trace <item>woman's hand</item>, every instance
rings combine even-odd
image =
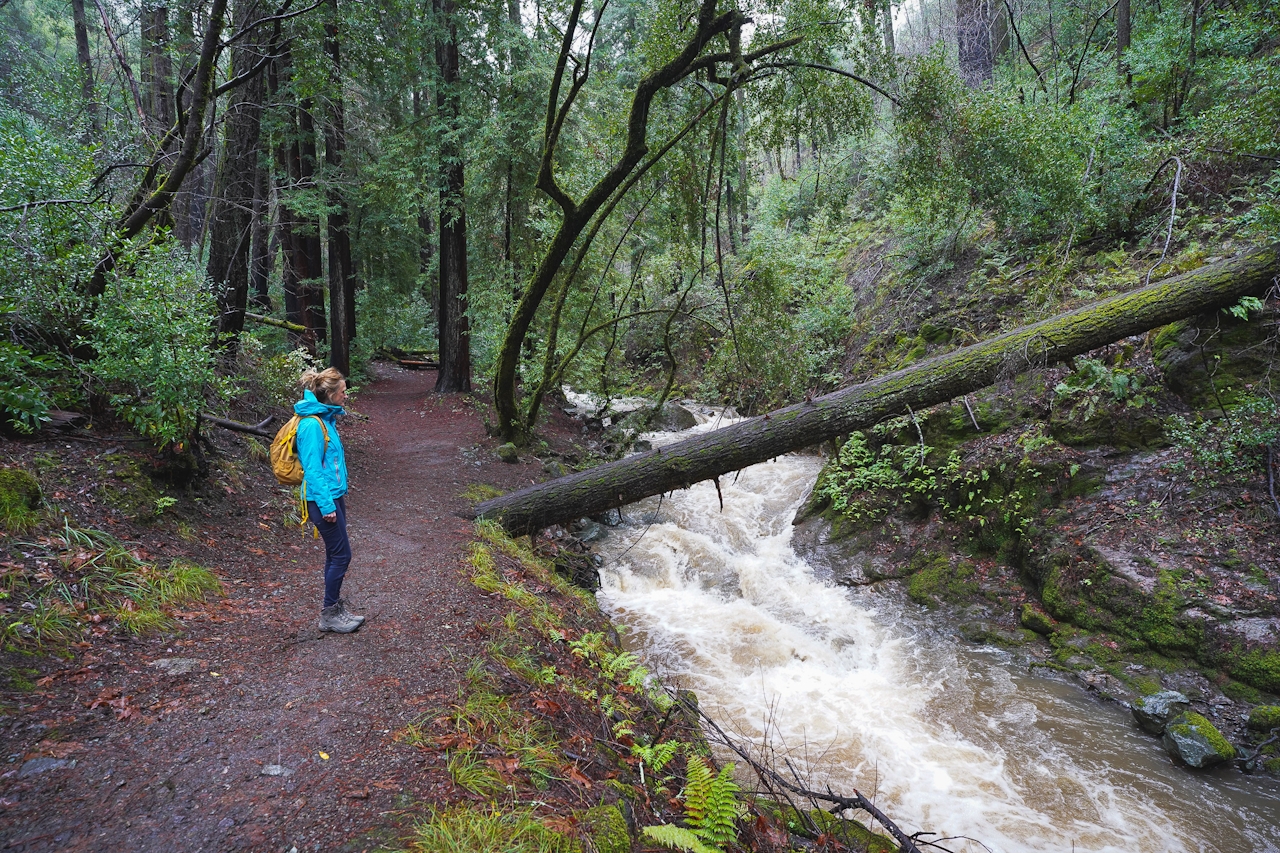
[[[322,516],[323,520],[329,523],[335,523],[337,516],[336,511]]]

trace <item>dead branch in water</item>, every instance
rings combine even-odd
[[[676,698],[688,711],[697,714],[716,737],[717,741],[740,757],[765,784],[813,801],[827,802],[833,805],[832,811],[857,810],[865,811],[887,830],[898,843],[901,853],[921,853],[918,843],[933,844],[918,841],[919,833],[909,835],[884,814],[875,804],[854,788],[852,797],[834,793],[828,786],[826,793],[808,789],[799,784],[799,775],[792,769],[798,783],[793,783],[774,770],[762,764],[751,756],[747,750],[723,731],[718,724],[697,707],[681,698]]]

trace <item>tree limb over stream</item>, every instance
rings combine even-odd
[[[473,516],[493,520],[513,535],[531,533],[548,526],[595,514],[731,472],[865,428],[908,411],[939,404],[1032,369],[1064,360],[1133,335],[1143,333],[1177,320],[1228,306],[1249,295],[1263,295],[1280,274],[1280,247],[1278,243],[1067,312],[804,403],[800,403],[680,442],[530,487],[478,504]]]

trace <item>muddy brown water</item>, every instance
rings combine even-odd
[[[866,792],[907,831],[926,830],[955,839],[944,845],[954,851],[1094,853],[1148,851],[1280,851],[1280,786],[1273,777],[1246,777],[1230,767],[1201,774],[1174,766],[1156,739],[1139,731],[1124,708],[1092,698],[1077,686],[1050,675],[1031,675],[1007,653],[974,647],[931,625],[923,611],[897,596],[838,587],[822,580],[791,550],[791,519],[822,464],[816,457],[795,456],[764,463],[722,480],[724,511],[710,483],[630,507],[600,550],[606,560],[601,601],[616,623],[629,628],[628,641],[667,682],[697,690],[703,708],[730,731],[772,747],[811,774],[812,782]]]

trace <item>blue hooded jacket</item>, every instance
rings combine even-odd
[[[345,495],[348,487],[347,473],[343,448],[336,426],[337,416],[346,412],[341,406],[321,403],[310,390],[305,390],[303,399],[294,405],[294,410],[300,417],[296,440],[299,460],[304,470],[303,494],[306,500],[315,502],[322,515],[334,512],[336,499]],[[328,444],[326,449],[324,432],[313,416],[318,416],[324,421],[328,434]]]

